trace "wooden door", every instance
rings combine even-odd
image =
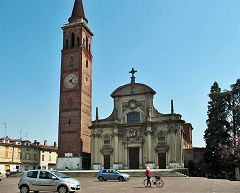
[[[166,169],[166,153],[159,153],[158,156],[159,169]]]
[[[129,168],[132,169],[139,169],[139,148],[129,148]]]
[[[110,155],[104,155],[104,169],[110,169]]]

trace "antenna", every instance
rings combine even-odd
[[[5,139],[6,137],[6,127],[7,123],[3,123],[5,127]]]
[[[22,128],[20,128],[20,140],[22,140]]]

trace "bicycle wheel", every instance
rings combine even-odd
[[[156,186],[160,188],[164,185],[164,182],[160,179],[156,181]]]
[[[143,182],[144,187],[147,187],[147,180],[146,178]]]

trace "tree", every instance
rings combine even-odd
[[[205,159],[208,164],[209,164],[209,168],[214,176],[220,173],[220,168],[223,168],[225,164],[225,160],[224,159],[223,160],[221,155],[223,146],[229,146],[230,142],[229,125],[228,125],[226,109],[227,108],[225,99],[226,95],[222,93],[221,94],[221,89],[216,81],[214,83],[211,88],[209,96],[210,100],[208,103],[208,113],[207,128],[205,131],[204,138],[206,142],[206,150]]]
[[[240,79],[238,79],[235,84],[231,84],[230,90],[228,90],[223,93],[225,101],[227,106],[226,111],[227,114],[228,128],[230,132],[231,142],[228,147],[225,147],[223,152],[225,152],[222,154],[228,156],[229,165],[233,165],[237,163],[236,162],[240,163],[240,113]]]

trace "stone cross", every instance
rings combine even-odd
[[[135,78],[134,74],[138,71],[134,70],[134,69],[133,67],[131,71],[128,72],[132,74],[131,81],[131,83],[135,83]]]

